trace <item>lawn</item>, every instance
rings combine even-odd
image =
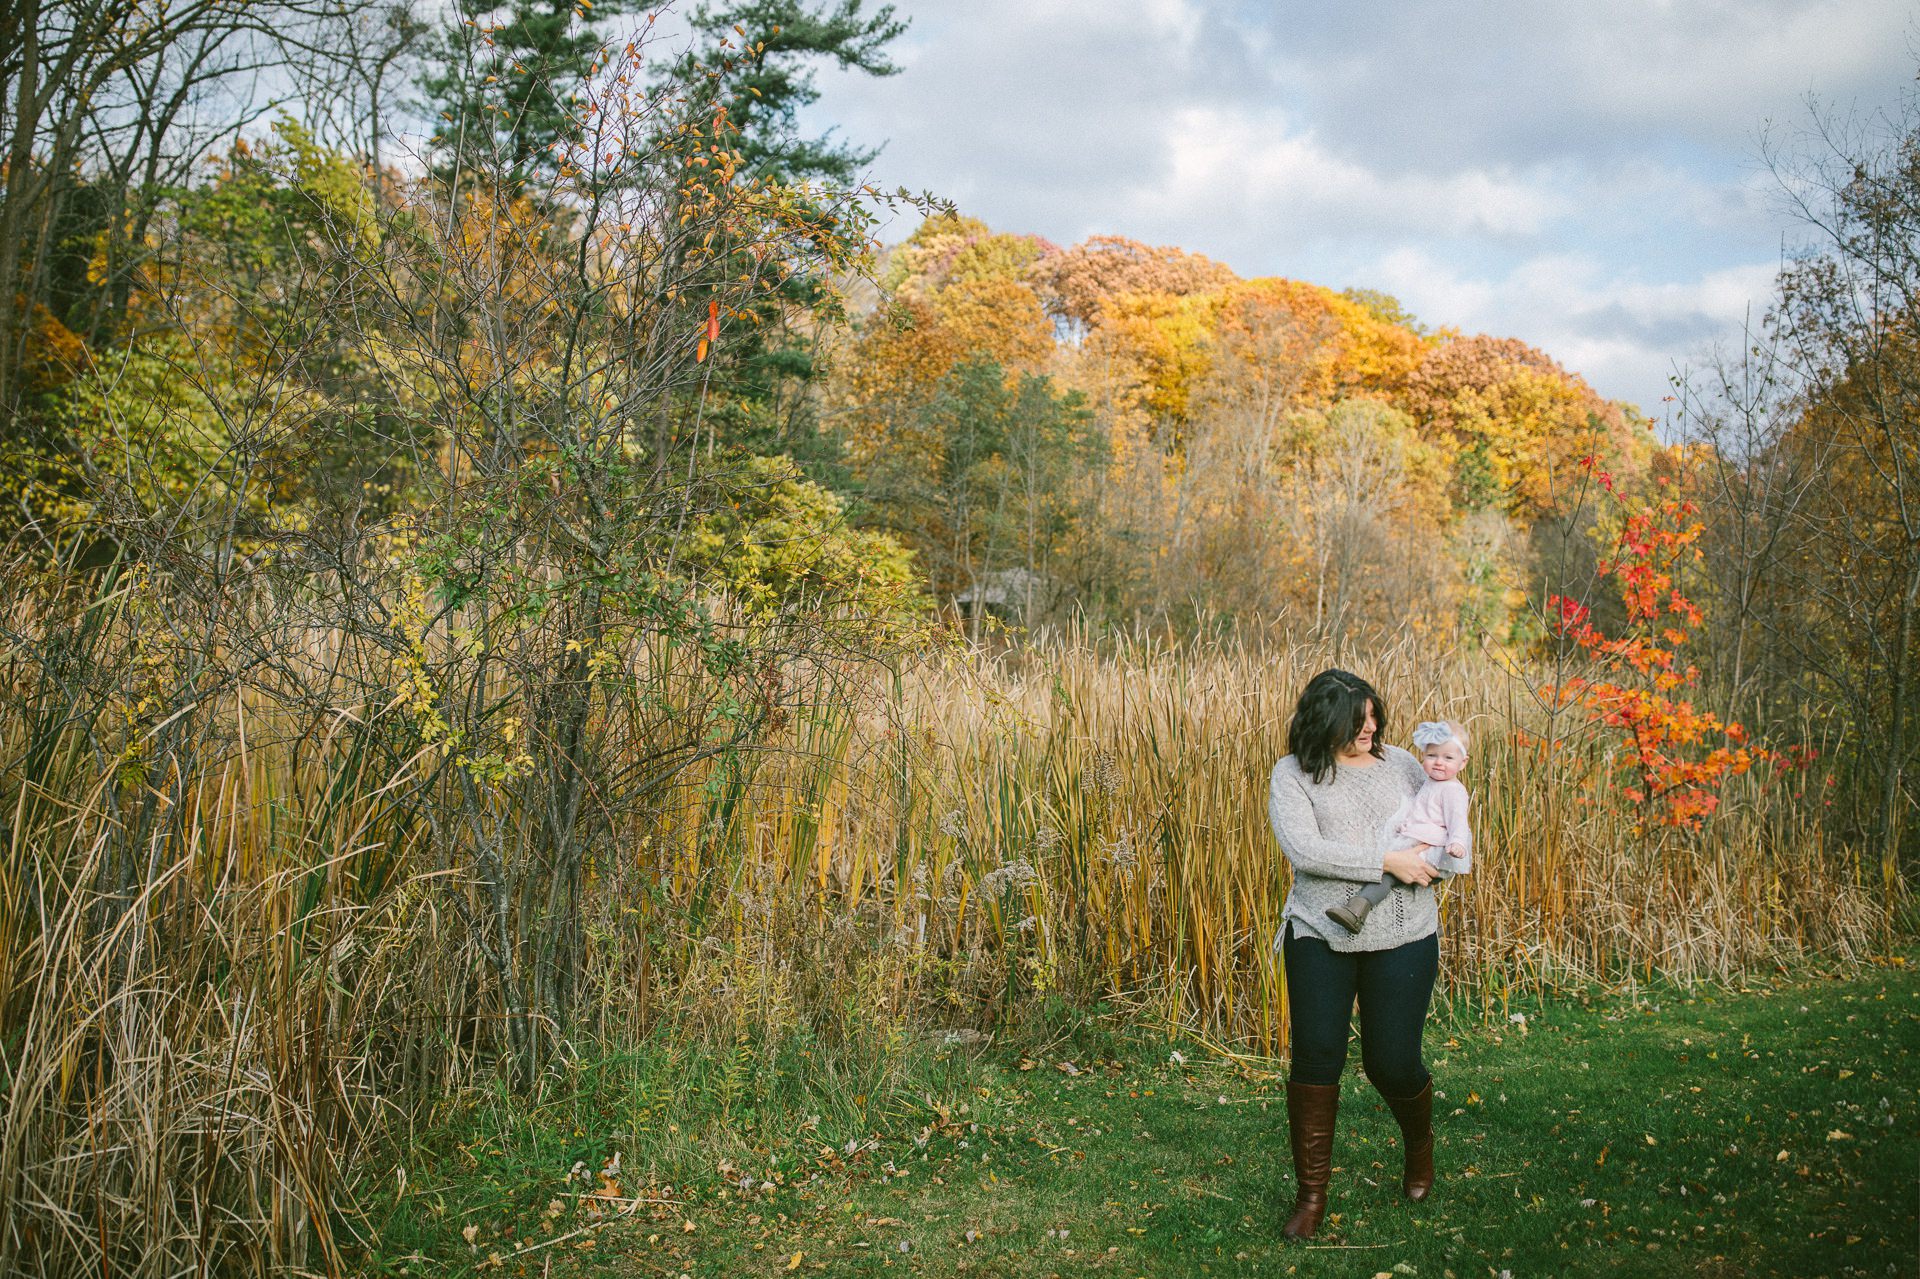
[[[1439,1183],[1425,1206],[1399,1199],[1397,1130],[1352,1061],[1343,1098],[1329,1223],[1309,1245],[1280,1238],[1292,1192],[1281,1077],[1186,1046],[1089,1022],[1049,1046],[899,1044],[892,1053],[815,1069],[812,1049],[786,1043],[773,1058],[672,1048],[576,1068],[536,1105],[493,1094],[447,1107],[444,1124],[397,1160],[369,1269],[574,1275],[1418,1275],[1428,1279],[1581,1274],[1864,1276],[1920,1275],[1919,973],[1905,956],[1841,975],[1778,975],[1731,989],[1634,990],[1515,1008],[1500,1027],[1461,1026],[1432,1034]]]

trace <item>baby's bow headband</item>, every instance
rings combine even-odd
[[[1432,746],[1439,746],[1456,738],[1455,730],[1449,723],[1442,721],[1428,721],[1419,723],[1413,733],[1413,741],[1416,747],[1423,749]]]

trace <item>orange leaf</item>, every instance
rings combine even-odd
[[[696,363],[704,362],[707,356],[710,344],[708,339],[704,337],[698,343],[696,354]]]
[[[717,300],[710,300],[706,332],[708,342],[717,342],[719,335],[719,310]]]

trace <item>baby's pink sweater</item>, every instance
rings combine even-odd
[[[1470,861],[1472,838],[1468,823],[1469,794],[1463,783],[1456,779],[1445,782],[1436,782],[1429,778],[1422,785],[1412,800],[1406,816],[1396,827],[1397,834],[1408,843],[1420,843],[1433,846],[1435,852],[1428,859],[1455,871],[1464,871]],[[1454,844],[1465,849],[1466,855],[1460,858],[1446,858],[1446,850]]]

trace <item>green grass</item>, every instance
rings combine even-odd
[[[1440,1178],[1431,1202],[1415,1208],[1399,1199],[1397,1130],[1351,1061],[1342,1107],[1329,1223],[1310,1245],[1279,1237],[1292,1190],[1281,1079],[1184,1049],[1182,1066],[1164,1042],[1087,1027],[1046,1049],[1031,1040],[1024,1055],[900,1043],[833,1055],[791,1042],[765,1058],[746,1047],[719,1057],[665,1044],[555,1080],[540,1106],[501,1097],[463,1100],[407,1158],[407,1186],[390,1176],[375,1270],[458,1273],[499,1253],[506,1274],[605,1275],[1416,1275],[1434,1279],[1493,1275],[1905,1276],[1920,1273],[1920,1115],[1913,1058],[1920,1049],[1920,974],[1901,961],[1839,977],[1780,977],[1735,990],[1643,992],[1515,1008],[1524,1021],[1431,1036]],[[624,1211],[576,1194],[591,1183],[566,1177],[577,1161],[597,1170],[618,1150],[620,1193],[658,1200]]]

